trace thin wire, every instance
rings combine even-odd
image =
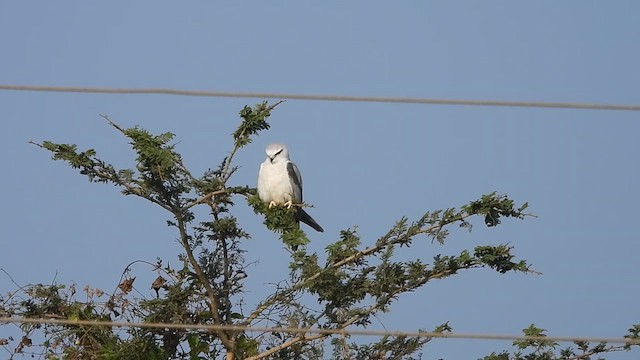
[[[18,323],[41,324],[74,325],[96,326],[152,328],[198,330],[221,330],[267,332],[282,332],[304,334],[327,334],[375,336],[445,338],[487,340],[523,340],[567,342],[586,341],[584,342],[613,343],[635,345],[640,345],[640,339],[611,338],[597,337],[530,336],[490,334],[452,333],[387,331],[349,329],[351,330],[307,328],[239,326],[231,325],[195,324],[165,323],[141,323],[97,321],[79,320],[0,317],[0,323]]]
[[[402,97],[379,97],[357,96],[325,95],[310,95],[286,93],[252,92],[235,92],[192,90],[183,90],[164,88],[120,88],[86,87],[49,86],[31,85],[14,85],[0,84],[0,90],[50,92],[85,93],[128,94],[154,94],[211,97],[246,98],[271,98],[295,100],[328,101],[363,102],[422,104],[453,105],[482,106],[511,107],[554,108],[599,110],[640,111],[640,105],[628,105],[597,103],[544,102],[526,101],[471,100],[465,99],[412,98]]]

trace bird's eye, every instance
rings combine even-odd
[[[283,150],[284,149],[281,149],[277,152],[276,152],[275,156],[279,155]]]

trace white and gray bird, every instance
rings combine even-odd
[[[289,208],[294,205],[302,204],[303,199],[302,192],[302,178],[299,169],[294,163],[290,161],[288,149],[284,144],[278,143],[274,143],[267,146],[265,151],[268,158],[261,164],[258,177],[257,191],[260,199],[266,203],[269,203],[269,208],[278,205],[286,206]],[[296,217],[296,221],[300,221],[308,225],[319,232],[323,232],[323,228],[301,207],[297,207]]]

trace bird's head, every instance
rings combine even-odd
[[[271,163],[275,163],[281,160],[289,160],[289,155],[287,147],[281,143],[274,143],[267,146],[265,152],[267,156]]]

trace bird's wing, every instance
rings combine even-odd
[[[293,200],[298,203],[302,203],[303,199],[302,192],[302,178],[300,172],[298,168],[294,163],[289,161],[287,164],[287,171],[293,192]]]
[[[267,201],[267,197],[266,180],[264,172],[265,163],[261,163],[258,175],[257,187],[257,191],[260,199],[264,200],[262,201]]]
[[[302,178],[299,170],[297,166],[293,163],[289,161],[287,164],[287,171],[289,179],[293,192],[294,201],[301,204],[303,199],[302,194]],[[314,229],[319,232],[324,232],[323,228],[302,208],[298,208],[296,215],[296,220],[301,221]]]

